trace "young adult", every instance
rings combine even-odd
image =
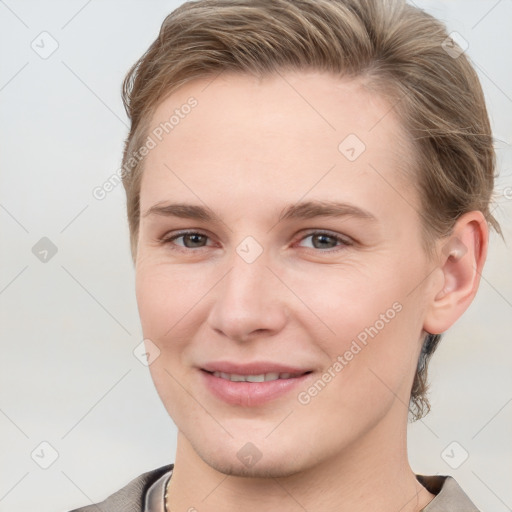
[[[495,163],[491,131],[480,83],[466,56],[453,44],[441,23],[419,9],[398,0],[201,0],[183,4],[164,20],[159,36],[125,78],[123,98],[132,124],[124,150],[123,165],[133,256],[136,268],[136,292],[151,374],[160,398],[179,430],[175,463],[143,474],[98,505],[102,511],[233,511],[238,510],[439,512],[478,510],[452,477],[416,475],[408,464],[406,440],[408,418],[419,419],[430,410],[425,393],[428,362],[443,333],[465,312],[476,294],[487,251],[489,226],[500,229],[489,210]],[[95,504],[78,510],[97,510]]]

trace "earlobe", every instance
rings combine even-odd
[[[483,267],[487,253],[488,239],[488,225],[482,213],[478,211],[472,211],[463,215],[458,219],[450,236],[439,241],[438,254],[438,264],[442,274],[441,287],[434,291],[424,322],[424,331],[434,334],[439,334],[445,331],[461,316],[471,303],[477,291]]]

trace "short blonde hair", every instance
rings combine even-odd
[[[489,209],[494,187],[495,157],[492,134],[483,94],[478,78],[466,55],[450,40],[443,24],[423,11],[400,0],[199,0],[183,4],[164,19],[158,37],[129,71],[123,83],[123,101],[131,123],[123,154],[123,183],[126,191],[132,255],[135,260],[140,216],[139,194],[144,158],[132,158],[144,144],[148,134],[150,121],[157,106],[174,91],[190,81],[227,71],[262,76],[285,70],[315,70],[351,78],[362,78],[370,88],[388,99],[411,139],[415,152],[416,167],[412,175],[421,197],[422,205],[421,216],[427,252],[433,240],[448,235],[460,215],[473,210],[481,211],[491,226],[501,234],[500,226]],[[416,420],[431,409],[426,396],[428,362],[440,339],[441,335],[426,335],[411,393],[411,411]]]

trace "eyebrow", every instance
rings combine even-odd
[[[288,205],[281,211],[278,222],[286,220],[303,220],[318,217],[343,217],[350,216],[370,220],[376,220],[375,216],[366,210],[347,203],[332,201],[311,200]],[[220,217],[208,207],[183,203],[164,203],[153,204],[143,215],[143,217],[154,215],[171,216],[208,222],[221,222]]]

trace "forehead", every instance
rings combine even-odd
[[[141,203],[165,199],[156,192],[169,185],[171,195],[175,189],[171,182],[180,189],[188,188],[187,194],[199,190],[219,190],[219,198],[228,191],[247,195],[247,199],[255,200],[258,193],[267,199],[288,195],[290,200],[296,200],[313,188],[326,195],[325,199],[336,199],[343,187],[364,196],[363,183],[367,184],[368,192],[382,186],[387,179],[407,188],[409,178],[404,179],[405,171],[411,167],[412,148],[393,108],[383,97],[366,89],[361,80],[349,80],[317,72],[288,72],[257,78],[249,75],[225,73],[191,82],[172,94],[157,107],[151,120],[149,135],[154,140],[154,147],[146,157],[142,182]],[[186,177],[186,182],[178,183],[180,176]]]

